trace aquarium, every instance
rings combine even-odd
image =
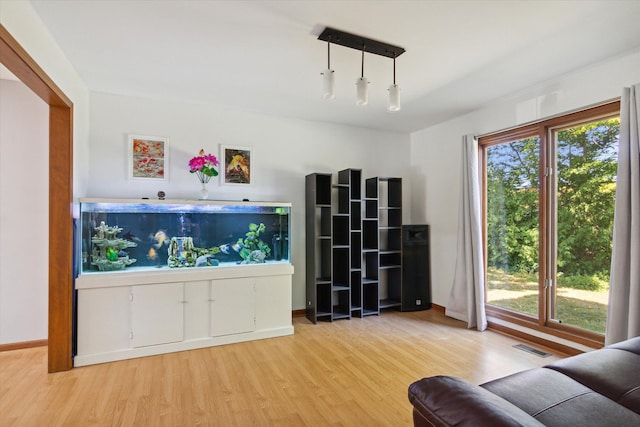
[[[102,272],[130,270],[213,268],[223,266],[274,263],[289,263],[290,250],[289,235],[291,205],[287,203],[253,202],[102,199],[80,199],[80,209],[78,255],[79,273]]]

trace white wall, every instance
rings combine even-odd
[[[86,86],[65,56],[36,13],[29,2],[22,0],[0,1],[0,22],[51,79],[73,103],[74,174],[73,187],[75,196],[80,196],[85,193],[88,180],[89,130],[89,93]]]
[[[40,188],[48,188],[48,170],[40,174],[37,184],[26,186],[19,192],[15,191],[16,184],[25,182],[25,172],[14,170],[22,165],[21,161],[27,157],[43,153],[33,153],[28,145],[21,145],[18,153],[14,145],[5,157],[5,147],[2,148],[2,178],[0,185],[3,209],[5,205],[5,197],[11,197],[11,203],[21,209],[24,223],[5,222],[4,212],[0,226],[0,238],[3,246],[0,252],[2,299],[0,310],[0,343],[20,342],[47,338],[47,323],[48,307],[46,303],[42,306],[42,298],[47,299],[48,251],[47,232],[38,225],[40,231],[37,236],[26,237],[33,224],[48,223],[48,205],[35,209],[33,203]],[[0,22],[44,71],[73,102],[74,174],[74,195],[83,195],[88,181],[89,127],[89,94],[86,87],[43,25],[29,2],[21,1],[4,1],[0,2]],[[3,114],[12,114],[13,105],[4,106],[5,91],[2,89]],[[1,126],[3,132],[10,130],[12,122],[3,119]],[[13,329],[16,321],[22,324],[25,329]],[[16,267],[4,272],[6,264],[12,264]],[[17,240],[16,233],[25,233]],[[48,146],[48,130],[45,138]],[[48,107],[46,115],[48,127]],[[6,247],[4,242],[9,235]],[[28,313],[34,314],[23,318]]]
[[[209,182],[210,199],[223,200],[282,201],[293,203],[291,240],[292,250],[292,262],[295,268],[292,305],[294,309],[305,309],[305,234],[304,229],[305,175],[315,172],[334,173],[347,168],[361,168],[365,178],[378,175],[404,177],[403,190],[406,202],[405,219],[409,219],[410,189],[408,162],[410,135],[256,114],[216,107],[167,102],[91,92],[91,133],[90,174],[87,195],[91,197],[155,198],[158,190],[163,190],[169,199],[195,199],[199,197],[200,184],[196,177],[189,173],[187,163],[201,149],[219,156],[221,144],[251,147],[255,183],[245,188],[220,186],[218,177]],[[127,179],[127,159],[126,148],[129,134],[168,137],[170,147],[169,182],[131,181]]]
[[[48,167],[48,106],[20,81],[0,80],[0,275],[0,344],[47,339],[48,290],[47,273],[49,256],[47,239],[48,233],[48,217],[41,214],[48,210],[48,186],[46,178]]]
[[[579,109],[619,97],[623,87],[640,82],[640,51],[633,51],[551,82],[534,87],[506,99],[501,100],[480,110],[415,133],[411,135],[411,178],[413,185],[411,212],[411,220],[416,223],[425,222],[431,224],[432,299],[435,304],[447,306],[455,265],[457,234],[457,217],[459,200],[461,143],[463,134],[483,135],[539,119]]]

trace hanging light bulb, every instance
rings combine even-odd
[[[389,96],[388,111],[393,112],[399,111],[401,109],[399,87],[396,83],[396,69],[395,65],[396,57],[394,54],[393,61],[393,84],[389,88]]]
[[[360,106],[364,106],[368,104],[368,80],[364,76],[364,58],[365,46],[363,45],[362,53],[361,72],[361,77],[357,80],[356,84],[357,88],[357,92],[356,105]]]
[[[328,64],[327,69],[322,72],[323,80],[323,99],[335,99],[335,91],[334,70],[331,69],[330,62],[330,43],[331,45],[330,38],[327,44],[328,50],[327,49],[328,57]]]

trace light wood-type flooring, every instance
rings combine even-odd
[[[314,325],[302,317],[294,318],[295,335],[84,367],[61,373],[47,374],[47,349],[42,347],[0,353],[0,426],[357,426],[412,426],[411,406],[407,398],[407,388],[414,380],[440,374],[458,376],[477,384],[521,370],[541,366],[564,356],[556,354],[545,359],[512,347],[522,341],[489,331],[483,333],[466,329],[463,323],[445,317],[441,311],[433,309],[414,313],[385,312],[381,315]]]

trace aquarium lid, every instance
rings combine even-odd
[[[224,201],[198,200],[185,200],[119,199],[94,198],[79,198],[80,212],[93,212],[144,213],[246,213],[250,214],[260,213],[286,215],[290,213],[292,203],[272,202]]]

